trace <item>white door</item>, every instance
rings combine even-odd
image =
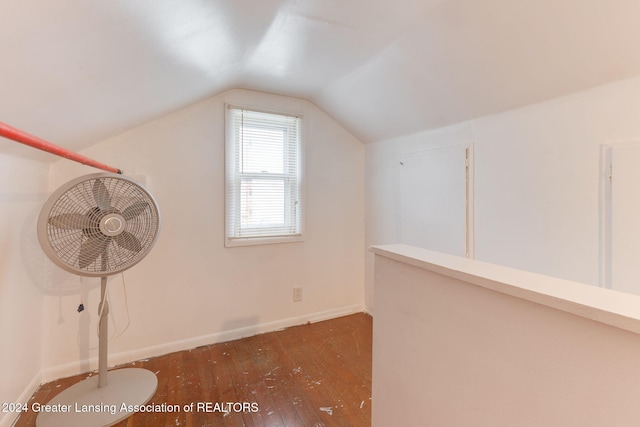
[[[640,295],[640,141],[635,142],[614,144],[609,147],[607,155],[609,163],[608,174],[605,167],[605,186],[608,178],[610,199],[605,198],[605,211],[610,218],[608,222],[609,233],[604,242],[609,245],[607,257],[607,276],[605,280],[605,286],[621,291]]]
[[[457,145],[431,149],[402,156],[400,163],[400,237],[402,243],[408,244],[454,255],[473,257],[471,237],[471,173],[471,148],[467,145]]]

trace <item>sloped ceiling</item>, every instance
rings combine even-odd
[[[640,74],[640,1],[629,0],[249,0],[0,0],[0,120],[72,149],[81,149],[99,140],[225,90],[240,87],[305,98],[317,104],[366,143],[463,121]],[[0,153],[10,152],[18,145],[0,138]]]

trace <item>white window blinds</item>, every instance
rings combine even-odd
[[[267,243],[280,240],[298,240],[302,234],[301,165],[300,118],[296,117],[248,110],[231,107],[227,110],[226,156],[226,174],[227,178],[226,199],[226,238],[227,246],[243,244]]]

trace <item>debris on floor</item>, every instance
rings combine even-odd
[[[328,413],[330,415],[332,415],[333,411],[332,407],[320,407],[319,410]]]

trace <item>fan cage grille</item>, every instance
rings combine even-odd
[[[154,244],[159,226],[159,213],[154,199],[140,186],[134,182],[117,177],[105,177],[81,181],[65,191],[53,204],[48,214],[49,219],[46,229],[47,239],[55,257],[64,264],[79,274],[96,275],[109,275],[122,271],[135,264],[142,259]],[[108,214],[115,215],[125,219],[123,233],[115,237],[104,234],[99,225],[101,218]],[[60,226],[59,222],[64,222],[64,226]]]

